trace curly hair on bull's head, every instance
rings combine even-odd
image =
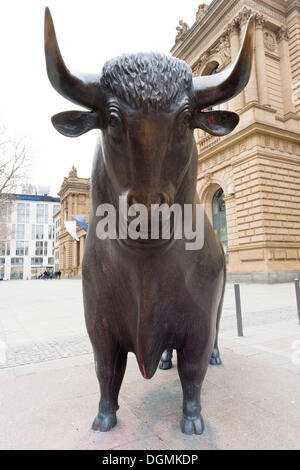
[[[179,97],[185,92],[190,90],[192,86],[192,71],[189,65],[185,62],[169,55],[158,53],[139,53],[137,54],[124,54],[105,63],[103,69],[100,81],[100,85],[122,100],[127,104],[138,109],[141,108],[146,111],[165,111]]]

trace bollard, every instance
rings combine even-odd
[[[294,281],[295,285],[296,296],[297,306],[298,315],[299,325],[300,323],[300,294],[299,279],[295,279]]]
[[[243,336],[242,314],[241,309],[240,290],[240,285],[238,284],[234,284],[235,296],[236,308],[237,326],[238,336]]]

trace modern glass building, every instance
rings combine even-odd
[[[46,195],[40,195],[12,194],[8,196],[0,195],[0,278],[5,279],[36,279],[44,270],[53,271],[54,263],[54,227],[53,216],[60,207],[60,199]]]

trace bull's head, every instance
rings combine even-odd
[[[105,64],[102,74],[96,75],[73,73],[66,66],[60,53],[50,12],[47,8],[45,14],[45,52],[48,76],[52,85],[61,95],[75,103],[85,107],[91,111],[70,111],[57,114],[52,119],[53,126],[64,135],[72,137],[78,136],[92,129],[101,129],[103,133],[102,146],[107,167],[113,181],[117,184],[119,194],[127,192],[129,204],[139,202],[146,205],[165,202],[172,203],[191,160],[194,148],[193,129],[200,128],[213,135],[221,136],[233,131],[240,119],[235,113],[223,111],[201,111],[204,109],[228,101],[241,92],[248,82],[251,70],[253,50],[254,28],[254,19],[250,17],[241,49],[235,61],[230,68],[214,75],[193,78],[190,67],[184,62],[173,57],[159,54],[142,54],[122,56]]]

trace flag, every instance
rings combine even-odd
[[[75,240],[79,241],[79,238],[77,237],[76,230],[76,225],[75,221],[65,221],[64,224],[67,231]]]
[[[88,230],[88,226],[85,221],[85,216],[72,216],[72,217],[76,222],[78,225],[82,227],[85,231],[86,233]]]

